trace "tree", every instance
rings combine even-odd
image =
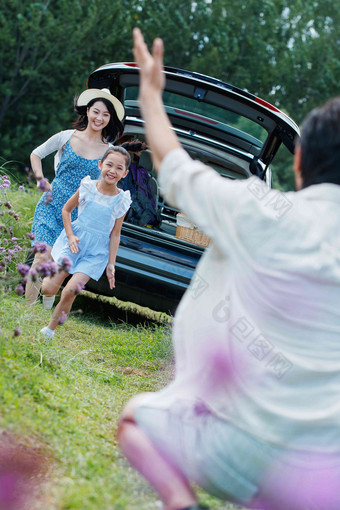
[[[73,119],[73,96],[85,89],[87,77],[94,67],[103,63],[107,57],[107,53],[115,52],[119,57],[122,29],[122,13],[118,3],[115,8],[108,0],[80,0],[69,2],[65,0],[48,0],[33,3],[27,0],[5,0],[0,7],[0,45],[7,50],[2,52],[0,64],[0,125],[2,144],[1,156],[6,159],[27,161],[29,154],[34,147],[58,130],[69,128]],[[108,11],[115,21],[114,25],[107,15]]]
[[[0,45],[4,49],[0,58],[0,108],[1,156],[8,159],[17,159],[27,164],[29,151],[55,132],[72,126],[72,97],[85,88],[87,78],[94,69],[107,62],[131,61],[132,29],[135,24],[141,27],[149,45],[156,36],[161,36],[165,44],[165,64],[210,75],[249,91],[274,104],[300,123],[308,111],[338,93],[340,78],[340,0],[298,0],[293,3],[287,0],[199,0],[189,2],[185,0],[123,0],[116,2],[105,0],[44,0],[32,3],[27,0],[4,0],[0,7]],[[290,163],[283,156],[277,159],[276,183],[283,188],[291,186],[286,169]]]

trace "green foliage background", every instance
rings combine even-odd
[[[11,163],[17,173],[21,173],[29,162],[30,151],[58,130],[70,128],[74,118],[73,97],[85,88],[88,75],[103,63],[132,60],[131,32],[134,25],[141,27],[149,44],[157,35],[165,39],[165,64],[191,70],[216,77],[256,94],[274,104],[287,113],[299,124],[310,109],[339,93],[340,71],[340,0],[247,0],[198,0],[191,2],[184,0],[125,0],[113,2],[108,0],[46,0],[39,2],[24,0],[4,0],[0,7],[0,132],[1,136],[0,157],[17,163]],[[283,153],[277,160],[274,170],[274,184],[284,189],[292,188],[290,161]],[[52,168],[52,160],[46,166]]]

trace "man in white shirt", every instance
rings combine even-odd
[[[134,30],[134,54],[140,70],[140,105],[146,125],[146,133],[162,191],[169,203],[186,213],[211,239],[211,244],[200,260],[193,279],[176,313],[173,334],[177,375],[172,383],[157,393],[138,396],[130,401],[122,414],[118,435],[122,450],[133,465],[157,490],[167,510],[201,509],[189,483],[193,481],[212,494],[253,508],[277,510],[338,510],[340,506],[340,444],[338,438],[340,422],[340,350],[338,344],[340,333],[340,180],[340,99],[335,99],[310,114],[302,127],[301,141],[295,150],[294,169],[297,191],[284,195],[290,206],[283,215],[279,215],[275,203],[276,190],[268,190],[256,177],[239,182],[224,179],[211,169],[191,159],[183,149],[172,130],[164,109],[161,95],[164,84],[162,69],[163,46],[160,39],[154,41],[152,57],[148,51],[140,31]]]

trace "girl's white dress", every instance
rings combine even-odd
[[[104,195],[97,190],[97,180],[93,180],[88,176],[81,180],[79,191],[79,195],[78,218],[72,222],[73,233],[81,240],[78,245],[79,251],[75,254],[71,253],[65,229],[61,233],[54,245],[52,251],[52,256],[57,264],[62,265],[62,261],[67,256],[70,260],[73,266],[67,271],[71,274],[79,272],[83,273],[95,280],[99,280],[105,269],[108,262],[109,252],[109,245],[110,235],[115,223],[116,219],[121,218],[129,209],[131,202],[130,192],[121,190],[117,195],[113,196]]]

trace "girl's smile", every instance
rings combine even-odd
[[[116,190],[116,185],[120,179],[125,177],[129,171],[126,168],[126,157],[122,154],[118,152],[111,152],[105,159],[103,163],[99,161],[99,166],[101,170],[102,176],[100,188],[105,192],[105,185],[107,185],[111,188],[113,184]]]

